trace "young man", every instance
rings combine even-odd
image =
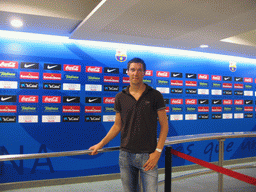
[[[97,150],[100,149],[121,132],[121,146],[119,160],[121,178],[124,190],[128,192],[139,191],[139,184],[138,173],[140,172],[142,182],[143,190],[145,192],[157,191],[158,181],[158,168],[157,164],[164,146],[168,131],[168,123],[165,108],[166,108],[162,94],[158,91],[143,83],[143,79],[146,70],[146,66],[143,60],[139,58],[134,58],[128,62],[127,68],[130,79],[130,84],[127,88],[116,95],[114,108],[116,112],[116,117],[115,122],[105,137],[97,144],[88,149],[92,150],[91,155],[97,154]],[[161,127],[158,143],[157,140],[157,116]]]

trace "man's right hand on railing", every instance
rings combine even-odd
[[[94,150],[88,155],[96,155],[99,153],[97,151],[103,147],[104,146],[101,142],[97,144],[90,147],[89,150]]]

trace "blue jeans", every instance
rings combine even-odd
[[[158,186],[158,166],[156,165],[154,169],[148,171],[144,171],[143,165],[146,163],[149,158],[149,153],[131,153],[124,151],[121,150],[119,156],[119,162],[121,177],[122,184],[125,192],[139,192],[139,180],[138,176],[140,171],[140,176],[142,181],[143,191],[144,192],[157,192]]]

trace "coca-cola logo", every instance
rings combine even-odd
[[[146,70],[145,75],[146,76],[153,76],[153,70]]]
[[[252,78],[244,78],[244,82],[251,83],[253,82]]]
[[[38,96],[30,96],[26,95],[28,96],[20,95],[19,98],[19,102],[30,103],[38,103]]]
[[[197,100],[195,99],[186,99],[185,103],[188,105],[193,105],[197,104]]]
[[[183,104],[183,99],[171,99],[171,104]]]
[[[223,104],[226,105],[232,105],[232,100],[223,100]]]
[[[243,100],[235,100],[234,103],[236,105],[243,105]]]
[[[60,103],[61,101],[61,97],[59,96],[43,96],[43,98],[42,102],[45,103]]]
[[[157,77],[169,77],[169,72],[161,71],[157,71]]]
[[[70,65],[64,64],[64,71],[80,72],[81,72],[81,66],[79,65]]]
[[[86,72],[89,73],[102,73],[102,67],[86,66]]]
[[[198,79],[209,80],[209,75],[203,74],[198,74]]]
[[[0,68],[13,68],[17,69],[18,67],[18,62],[14,61],[2,61],[1,59],[0,64]]]
[[[222,76],[216,75],[212,75],[212,80],[221,81],[222,78],[220,77]]]
[[[114,104],[115,102],[115,97],[104,97],[103,99],[103,103],[106,104]]]

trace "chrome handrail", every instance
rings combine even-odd
[[[179,136],[167,137],[165,144],[165,146],[168,145],[178,144],[181,143],[198,141],[220,139],[238,138],[251,137],[256,137],[256,131],[252,131],[254,132],[234,132],[214,133],[203,134],[189,135]],[[22,154],[16,155],[18,154],[12,155],[0,155],[0,162],[3,161],[10,161],[28,159],[48,158],[55,157],[73,156],[78,155],[84,155],[88,154],[93,150],[78,150],[74,151],[53,152],[44,153],[28,154]],[[108,148],[104,148],[97,151],[100,153],[108,152],[115,151],[116,151],[120,149],[120,147],[110,147]]]

